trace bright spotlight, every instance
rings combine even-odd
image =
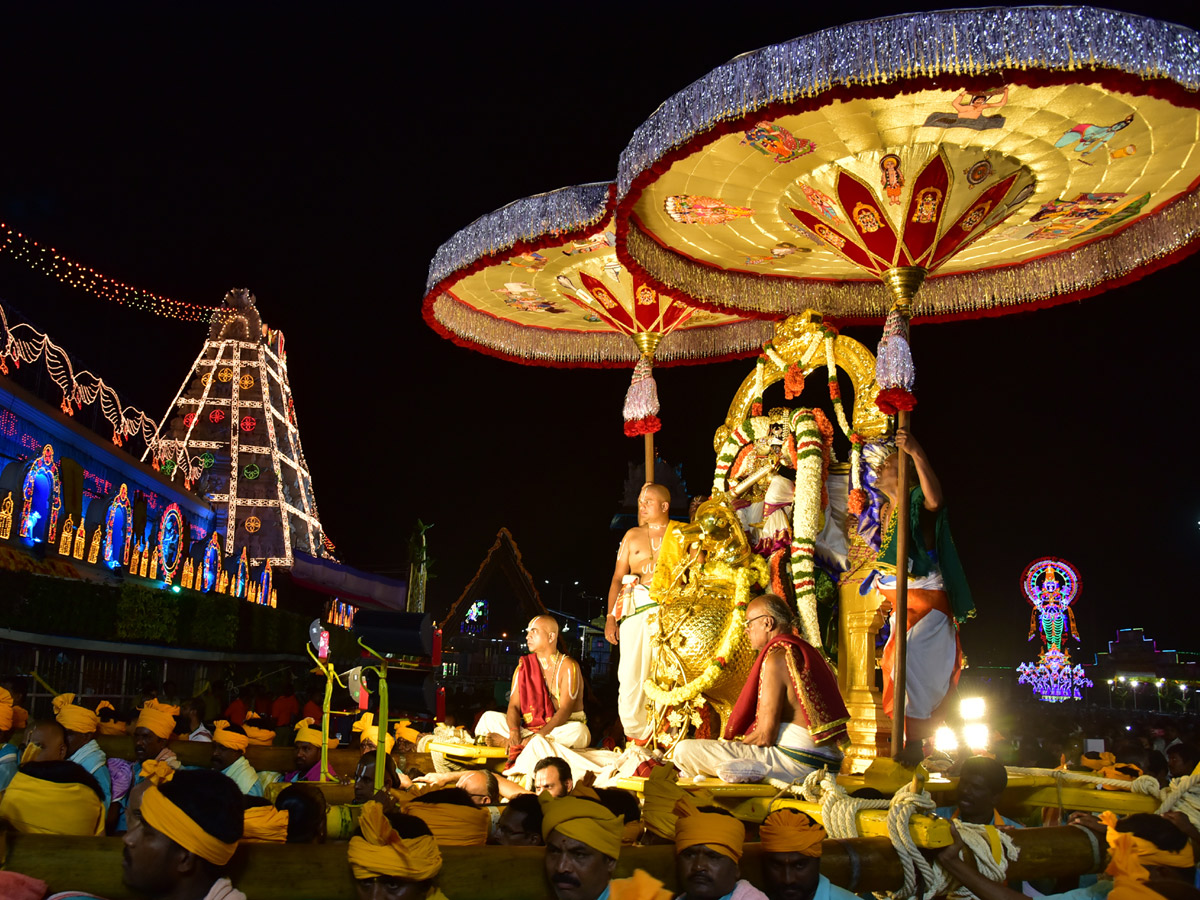
[[[985,714],[985,700],[981,697],[963,698],[960,702],[960,715],[964,721],[970,721],[982,719]]]
[[[976,751],[986,750],[989,742],[990,732],[988,725],[981,722],[967,724],[963,730],[964,739],[967,745],[971,750]]]
[[[953,752],[958,749],[958,741],[953,729],[943,726],[936,729],[934,743],[935,749],[939,751],[948,753]]]
[[[1139,686],[1140,682],[1138,680],[1134,680],[1130,682],[1130,686],[1135,689]]]
[[[175,585],[171,587],[171,591],[176,594],[180,593],[181,589],[179,585]]]

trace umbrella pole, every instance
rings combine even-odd
[[[653,483],[655,480],[655,467],[654,436],[651,432],[644,435],[644,451],[645,483]]]
[[[910,541],[910,518],[908,506],[908,489],[911,460],[907,453],[900,449],[898,458],[897,491],[899,501],[890,513],[896,519],[896,598],[894,612],[896,651],[894,659],[893,688],[893,719],[892,750],[893,756],[902,752],[906,744],[906,679],[907,663],[908,561]],[[910,428],[911,412],[902,410],[898,414],[898,428]]]

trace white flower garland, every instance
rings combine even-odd
[[[793,536],[791,554],[791,568],[802,637],[814,647],[821,648],[822,644],[817,614],[814,561],[816,538],[821,528],[822,473],[824,462],[824,443],[812,412],[802,408],[792,413],[790,423],[796,442],[796,481],[793,514]]]

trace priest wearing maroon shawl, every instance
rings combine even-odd
[[[558,650],[558,623],[552,616],[544,615],[532,619],[525,634],[530,653],[522,657],[513,677],[510,700],[506,714],[495,711],[484,712],[476,726],[476,736],[487,734],[489,744],[508,748],[510,761],[515,761],[528,741],[536,735],[567,748],[576,749],[588,746],[591,739],[583,709],[582,675],[578,663]]]
[[[723,740],[683,740],[675,747],[673,759],[683,777],[714,776],[739,768],[739,760],[755,760],[766,766],[765,777],[791,781],[825,765],[836,771],[841,763],[840,746],[846,742],[847,711],[839,691],[835,675],[819,651],[794,634],[793,614],[783,599],[769,593],[753,600],[746,609],[746,628],[752,647],[760,652],[728,721]]]

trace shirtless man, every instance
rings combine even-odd
[[[525,633],[529,654],[522,658],[513,676],[510,701],[506,712],[488,711],[482,715],[475,729],[476,735],[487,735],[488,745],[509,748],[510,759],[516,760],[522,748],[535,734],[574,750],[589,745],[591,738],[583,708],[583,693],[581,671],[578,663],[558,650],[559,625],[553,617],[544,614],[531,620]],[[534,760],[528,763],[531,772]]]
[[[670,493],[664,486],[648,482],[639,494],[638,507],[639,525],[629,530],[621,542],[608,597],[605,635],[610,644],[620,644],[618,711],[626,736],[642,745],[651,737],[644,683],[649,674],[650,660],[649,636],[657,621],[656,603],[649,591],[660,549],[674,526],[669,517]]]
[[[723,740],[683,740],[676,746],[673,758],[683,777],[716,776],[722,764],[735,760],[758,760],[767,765],[766,776],[787,781],[803,777],[816,768],[827,766],[837,772],[842,757],[837,745],[845,741],[848,713],[839,692],[835,676],[823,656],[794,633],[793,614],[783,599],[769,593],[753,600],[746,609],[746,629],[751,644],[759,653],[728,722]]]

